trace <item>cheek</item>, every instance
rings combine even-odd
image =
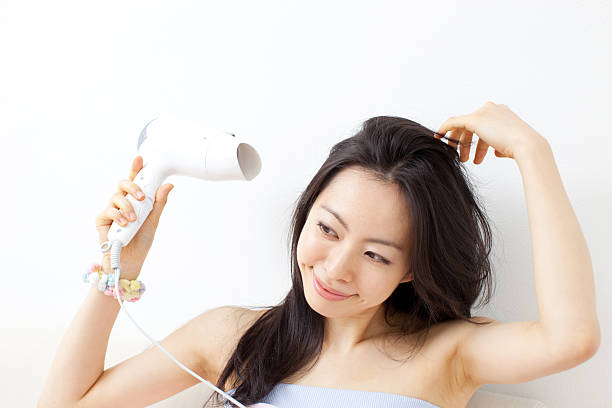
[[[299,264],[304,263],[307,265],[312,265],[323,256],[323,252],[321,243],[313,232],[307,230],[306,226],[301,234],[297,244],[296,253],[297,260]]]
[[[380,303],[386,299],[396,288],[395,280],[384,277],[384,272],[380,271],[377,273],[362,275],[362,279],[359,283],[362,292],[366,293],[368,298],[374,303]]]

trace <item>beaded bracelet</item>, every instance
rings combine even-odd
[[[99,264],[93,262],[83,275],[83,282],[90,283],[106,295],[112,296],[116,299],[117,297],[114,290],[115,282],[114,273],[106,274],[103,271],[103,267]],[[122,301],[134,302],[140,299],[146,288],[143,282],[137,280],[119,279],[119,286],[118,290]]]

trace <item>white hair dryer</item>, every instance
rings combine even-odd
[[[137,219],[124,227],[113,221],[107,236],[110,242],[117,240],[121,242],[123,247],[127,245],[138,231],[153,207],[156,191],[169,175],[182,175],[209,180],[251,180],[259,174],[261,167],[260,157],[252,146],[243,142],[232,133],[218,131],[202,127],[198,124],[168,116],[151,120],[144,128],[140,134],[137,147],[138,152],[143,158],[143,167],[133,180],[142,190],[146,196],[141,202],[129,195],[125,195],[133,206]]]
[[[157,190],[169,175],[182,175],[209,180],[251,180],[259,174],[261,167],[260,157],[252,146],[243,142],[232,133],[219,131],[203,127],[197,123],[181,120],[171,116],[163,116],[152,120],[144,127],[138,140],[137,149],[143,160],[143,167],[132,181],[139,186],[147,197],[140,202],[128,194],[126,197],[133,206],[137,219],[124,227],[113,221],[108,233],[108,240],[99,246],[103,253],[111,251],[111,266],[113,270],[115,296],[122,309],[146,337],[183,369],[242,408],[247,408],[232,397],[201,377],[178,361],[141,328],[124,306],[119,293],[120,261],[121,248],[128,245],[152,210]],[[257,404],[255,406],[270,406]]]

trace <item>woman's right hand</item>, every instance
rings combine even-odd
[[[120,260],[120,279],[137,279],[154,237],[162,211],[166,204],[168,195],[174,186],[170,184],[164,184],[158,188],[153,208],[140,228],[129,243],[121,249]],[[133,220],[128,219],[130,212],[134,210],[132,205],[125,196],[129,194],[138,201],[142,201],[145,197],[139,198],[136,193],[143,192],[133,180],[143,166],[142,156],[137,156],[133,161],[128,179],[120,180],[117,192],[112,196],[108,205],[96,218],[96,228],[98,232],[100,244],[108,240],[108,232],[114,220],[124,227]],[[110,250],[102,255],[102,265],[106,274],[112,273],[110,263]]]

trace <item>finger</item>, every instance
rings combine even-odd
[[[111,225],[113,221],[118,221],[123,215],[120,209],[117,208],[112,205],[108,205],[99,215],[96,219],[96,227],[102,227]]]
[[[129,181],[133,181],[136,176],[143,166],[143,160],[142,156],[139,155],[133,160],[129,175]]]
[[[479,164],[483,161],[486,154],[489,146],[484,140],[479,138],[478,144],[477,144],[475,156],[474,160],[474,164]]]
[[[130,221],[127,216],[127,213],[113,206],[109,206],[105,209],[104,214],[108,221],[110,226],[113,222],[118,222],[121,226],[125,227]]]
[[[119,209],[123,217],[128,221],[135,221],[135,211],[133,206],[126,197],[126,196],[121,193],[116,193],[111,197],[111,202],[115,207]]]
[[[476,134],[477,132],[475,128],[476,118],[473,114],[467,114],[469,115],[452,116],[442,123],[438,130],[438,133],[445,134],[450,130],[455,129],[465,129]]]
[[[463,132],[463,129],[453,129],[450,134],[449,138],[448,139],[448,145],[452,147],[453,147],[456,151],[458,147],[458,143],[462,142],[461,141],[461,136]]]
[[[496,150],[494,152],[496,157],[503,158],[508,158],[508,156]]]
[[[124,222],[123,226],[127,225],[127,222],[121,221],[120,220],[121,213],[120,213],[119,209],[109,205],[96,218],[96,228],[98,232],[99,240],[100,243],[106,242],[108,239],[108,232],[111,226],[114,221],[120,223]]]
[[[145,197],[143,190],[137,184],[132,181],[128,180],[120,180],[118,187],[118,191],[122,193],[124,192],[129,194],[136,199],[140,201],[144,199]],[[138,197],[138,193],[142,193],[142,195]]]
[[[98,232],[99,244],[107,241],[108,230],[109,230],[112,223],[108,221],[105,211],[96,216],[96,228]]]
[[[463,133],[462,139],[460,147],[460,160],[461,162],[465,162],[469,160],[469,156],[473,135],[473,133],[469,131],[465,130]]]

